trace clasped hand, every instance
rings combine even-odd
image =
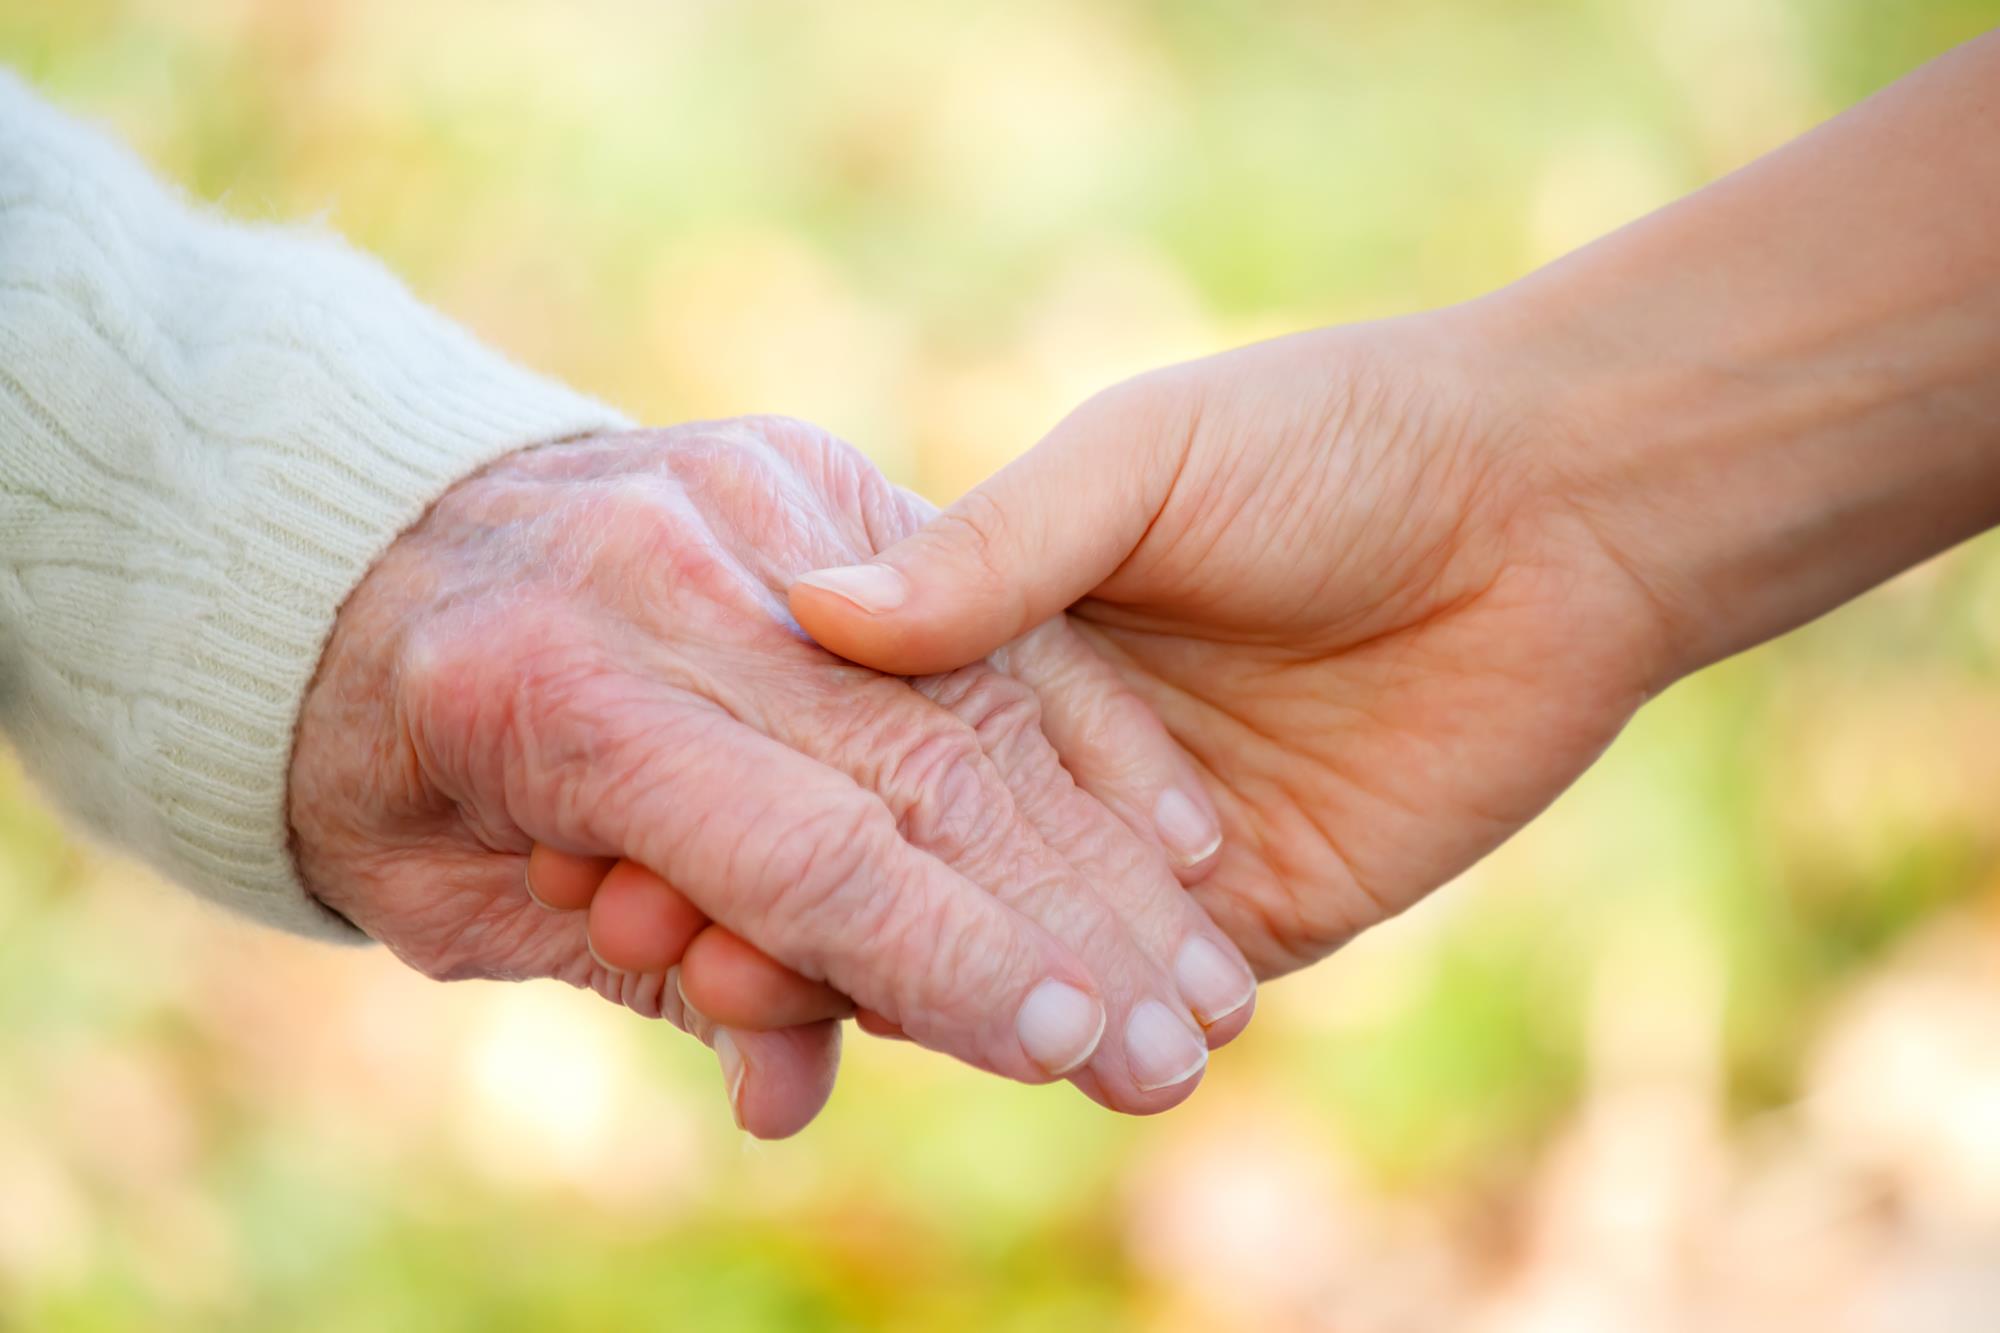
[[[460,486],[372,572],[343,614],[301,726],[292,804],[304,868],[325,899],[430,975],[560,976],[687,1027],[717,1045],[742,1123],[767,1135],[803,1125],[826,1095],[842,1015],[1019,1080],[1066,1077],[1107,1107],[1149,1113],[1187,1096],[1206,1057],[1249,1021],[1254,981],[1305,965],[1451,878],[1526,822],[1591,762],[1649,692],[1695,664],[1658,588],[1633,576],[1643,520],[1603,513],[1588,420],[1550,412],[1558,383],[1479,305],[1412,319],[1302,335],[1142,377],[1091,399],[1030,453],[940,516],[888,485],[853,451],[793,421],[701,426],[536,449]]]
[[[754,420],[591,439],[524,452],[457,486],[374,568],[343,610],[302,714],[290,798],[302,871],[321,898],[430,977],[562,978],[717,1043],[740,1122],[760,1135],[790,1133],[824,1101],[849,1000],[917,1042],[1015,1080],[1067,1079],[1108,1107],[1140,1113],[1165,1109],[1193,1090],[1207,1054],[1248,1022],[1254,980],[1239,951],[1185,893],[1153,828],[1162,799],[1213,824],[1201,785],[1162,727],[1059,617],[975,665],[906,681],[844,662],[812,644],[791,619],[785,593],[802,572],[866,558],[921,526],[928,512],[845,446],[795,421]],[[627,969],[592,954],[586,916],[546,909],[565,890],[547,866],[603,866],[617,856],[650,873],[604,950],[641,956]],[[726,1031],[686,997],[745,990],[790,1030]],[[529,851],[539,843],[545,901],[529,894]],[[622,901],[614,891],[597,908],[600,934]]]
[[[797,1128],[820,1104],[841,1014],[1022,1080],[1066,1076],[1106,1105],[1141,1113],[1173,1104],[1249,1017],[1254,982],[1307,964],[1451,879],[1530,820],[1592,762],[1644,700],[1687,673],[1781,633],[1996,522],[1994,247],[1974,207],[1993,180],[1987,140],[1958,132],[1990,107],[1998,44],[1989,36],[1713,188],[1486,298],[1404,319],[1310,332],[1144,375],[1092,397],[1027,454],[938,516],[890,488],[852,452],[793,422],[701,427],[533,450],[461,485],[370,574],[341,616],[296,742],[292,810],[302,868],[325,900],[432,975],[559,975],[687,1025],[715,1042],[745,1126],[761,1134]]]

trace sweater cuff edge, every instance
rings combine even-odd
[[[338,439],[318,439],[239,493],[235,529],[227,534],[232,560],[217,585],[215,601],[187,642],[188,656],[172,664],[187,677],[169,685],[148,775],[160,832],[156,860],[167,873],[213,903],[291,933],[338,943],[366,943],[366,934],[314,897],[299,871],[291,847],[289,779],[298,715],[342,606],[382,555],[452,486],[498,459],[521,449],[629,425],[622,415],[566,388],[513,368],[473,343],[473,357],[452,376],[432,377],[439,400],[471,405],[462,430],[440,427],[434,414],[394,400],[373,400],[380,418],[371,429],[344,422]],[[346,464],[365,433],[370,448],[401,441],[409,470],[391,481],[373,474],[369,489],[353,485]],[[239,727],[219,744],[202,687],[224,672],[255,687],[234,690]],[[260,615],[260,596],[277,592],[291,603],[284,617]]]

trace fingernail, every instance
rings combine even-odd
[[[1158,1000],[1147,1000],[1137,1007],[1128,1020],[1125,1039],[1128,1059],[1135,1083],[1143,1090],[1150,1091],[1181,1084],[1202,1070],[1207,1060],[1207,1046],[1173,1009]]]
[[[681,983],[681,966],[677,963],[669,968],[666,974],[666,984],[681,1007],[683,1022],[691,1032],[699,1018],[693,1007],[688,1001]]]
[[[713,1048],[720,1064],[733,1117],[738,1128],[745,1129],[745,1123],[741,1103],[741,1096],[748,1068],[737,1044],[727,1028],[718,1028],[713,1035]]]
[[[607,971],[617,975],[624,975],[627,970],[611,964],[604,960],[598,952],[586,928],[586,947],[591,957],[598,965]]]
[[[1205,1025],[1212,1025],[1241,1009],[1255,994],[1255,981],[1248,971],[1210,940],[1196,935],[1183,944],[1175,963],[1175,976],[1183,998],[1197,1019]]]
[[[1168,850],[1182,866],[1193,866],[1213,855],[1222,843],[1222,834],[1212,819],[1195,800],[1179,790],[1169,788],[1156,801],[1155,820],[1157,829]]]
[[[883,565],[860,565],[820,570],[800,576],[798,582],[833,593],[849,601],[866,613],[879,614],[897,609],[905,602],[908,589],[906,581],[897,570]]]
[[[1093,1055],[1104,1031],[1105,1013],[1099,1001],[1067,983],[1051,979],[1040,983],[1023,1003],[1017,1015],[1017,1033],[1024,1048],[1034,1062],[1052,1076],[1061,1076],[1080,1066]]]
[[[554,912],[556,909],[541,899],[535,890],[532,879],[532,861],[524,867],[523,880],[524,888],[531,899],[536,905],[546,911]]]

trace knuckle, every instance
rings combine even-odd
[[[773,431],[765,419],[743,418],[706,424],[679,440],[667,459],[674,477],[690,495],[733,511],[753,506],[777,504],[788,488],[787,483],[794,470],[785,454],[773,442]]]
[[[971,730],[987,754],[1013,753],[1025,741],[1041,735],[1042,709],[1037,695],[1018,679],[979,664],[927,680],[919,688]]]
[[[396,695],[417,755],[440,772],[460,774],[500,772],[505,764],[546,741],[553,729],[548,724],[568,711],[593,678],[603,674],[602,659],[566,612],[555,607],[519,603],[487,605],[479,614],[447,614],[413,631],[398,669]]]
[[[739,437],[753,440],[794,464],[809,462],[830,450],[853,450],[847,445],[813,423],[800,418],[783,414],[757,414],[736,418],[727,423]]]
[[[635,571],[653,571],[665,562],[690,563],[707,549],[707,544],[689,539],[698,523],[692,518],[686,498],[672,479],[645,472],[629,472],[592,484],[566,517],[566,526],[574,533],[592,535],[587,542],[579,544],[580,567],[589,574],[629,581]]]
[[[463,614],[447,614],[414,628],[397,665],[394,691],[419,762],[441,773],[465,773],[491,762],[509,727],[507,692],[497,690],[491,667],[492,638],[483,621]]]
[[[814,423],[789,416],[764,415],[746,418],[737,423],[757,444],[759,453],[769,460],[770,465],[804,480],[838,510],[852,513],[876,504],[893,492],[874,463],[858,448]]]
[[[1089,749],[1099,765],[1107,766],[1115,773],[1138,772],[1152,766],[1164,747],[1171,744],[1152,709],[1137,696],[1119,685],[1110,689],[1077,691],[1064,701],[1078,745]]]
[[[770,470],[764,435],[753,422],[742,418],[703,424],[699,429],[691,429],[677,438],[666,460],[675,478],[691,489],[719,486],[726,487]]]
[[[885,785],[887,798],[903,838],[949,861],[964,857],[989,840],[994,820],[1004,814],[1006,801],[996,799],[983,768],[984,753],[973,730],[955,722],[925,727],[920,736],[894,757]]]
[[[729,422],[707,427],[675,448],[670,465],[685,494],[684,507],[701,531],[685,531],[667,552],[670,576],[683,583],[694,579],[718,596],[725,585],[734,588],[738,598],[769,594],[773,568],[785,568],[810,557],[824,526],[807,497],[822,490],[767,441],[754,422]]]

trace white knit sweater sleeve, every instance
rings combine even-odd
[[[321,233],[230,224],[178,201],[117,144],[54,111],[0,70],[0,724],[37,780],[88,830],[213,900],[279,926],[334,939],[354,932],[305,893],[288,850],[287,773],[297,711],[340,605],[373,561],[453,481],[522,446],[624,424],[615,412],[511,365],[414,300],[384,269]]]

